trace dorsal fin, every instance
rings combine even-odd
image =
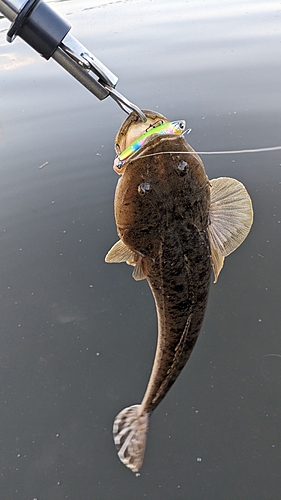
[[[224,177],[210,180],[211,187],[210,192],[210,221],[208,229],[213,267],[216,283],[224,262],[224,258],[237,249],[249,233],[253,220],[253,211],[251,199],[246,189],[243,184],[235,179]]]

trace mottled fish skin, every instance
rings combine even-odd
[[[142,154],[123,171],[116,190],[115,203],[115,212],[118,234],[127,247],[142,256],[142,267],[155,299],[158,318],[158,344],[153,368],[148,386],[141,405],[142,411],[151,413],[161,401],[178,376],[190,356],[200,331],[206,307],[212,268],[207,230],[210,199],[210,186],[201,160],[195,152],[187,157],[178,153],[153,156],[153,162],[150,157],[145,157],[148,149],[152,153],[167,151],[193,151],[183,137],[153,138],[148,146],[142,149]]]
[[[200,158],[181,136],[152,136],[122,164],[114,170],[121,175],[116,189],[115,200],[115,219],[120,240],[111,249],[106,256],[106,262],[126,262],[134,266],[133,277],[137,280],[146,278],[154,296],[158,319],[158,341],[151,376],[141,404],[131,406],[122,410],[115,418],[113,428],[114,441],[121,461],[135,473],[140,469],[143,460],[150,415],[164,397],[177,378],[189,358],[198,337],[206,309],[212,268],[216,282],[224,263],[224,259],[242,243],[249,233],[253,220],[253,211],[250,197],[242,183],[234,179],[223,177],[209,181]],[[116,137],[116,155],[143,133],[143,124],[138,123],[138,117],[132,113],[122,125]],[[146,115],[152,125],[156,119],[168,120],[160,114],[147,110]]]

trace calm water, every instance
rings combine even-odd
[[[111,435],[112,421],[121,408],[141,401],[152,365],[156,339],[156,316],[153,300],[146,283],[133,281],[129,266],[104,264],[104,256],[117,238],[113,214],[113,199],[117,176],[112,170],[114,137],[125,115],[110,98],[100,102],[52,61],[46,62],[19,39],[9,46],[5,40],[8,21],[0,19],[0,146],[1,168],[0,201],[0,415],[0,500],[106,500],[111,499],[280,500],[281,336],[280,328],[281,152],[203,157],[208,177],[228,176],[237,178],[247,186],[255,208],[255,223],[247,240],[226,262],[218,284],[212,285],[208,309],[199,341],[182,375],[152,417],[146,453],[140,477],[136,477],[118,461]],[[195,149],[202,151],[267,147],[281,144],[280,62],[281,58],[281,1],[173,1],[155,0],[99,2],[72,0],[50,3],[72,24],[72,33],[119,77],[118,89],[141,107],[160,111],[171,119],[185,119],[192,132],[187,139]]]

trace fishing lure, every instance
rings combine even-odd
[[[183,133],[185,129],[185,120],[178,120],[176,121],[162,123],[161,125],[151,127],[143,134],[132,142],[123,152],[118,155],[117,162],[117,167],[119,168],[123,165],[124,161],[128,159],[133,153],[142,147],[148,137],[154,134],[158,134],[169,135],[174,134],[179,135]]]

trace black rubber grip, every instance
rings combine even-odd
[[[44,57],[45,59],[49,59],[53,54],[63,39],[72,27],[69,24],[41,0],[28,0],[18,14],[11,26],[7,34],[7,41],[12,42],[17,35],[21,38]]]

